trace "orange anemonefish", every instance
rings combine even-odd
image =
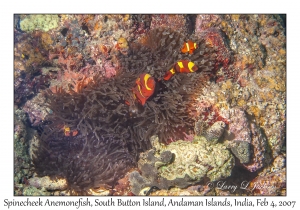
[[[198,47],[196,43],[191,41],[192,40],[187,40],[189,41],[185,42],[181,50],[182,54],[183,53],[189,52],[189,54],[192,54],[197,47]]]
[[[134,88],[132,89],[135,96],[142,105],[144,105],[145,104],[147,99],[154,93],[155,87],[155,81],[153,77],[152,78],[150,74],[142,73],[136,81],[136,84]]]
[[[169,80],[176,72],[181,73],[188,73],[193,72],[198,70],[198,67],[192,62],[188,60],[180,60],[176,63],[175,63],[174,67],[167,72],[166,73],[164,76],[164,80]]]
[[[63,127],[64,133],[64,135],[67,136],[75,136],[79,133],[78,132],[77,130],[72,130],[71,132],[70,127],[66,126]]]

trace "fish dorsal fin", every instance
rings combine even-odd
[[[193,68],[195,64],[193,62],[189,62],[188,65],[189,70],[192,72],[194,72],[192,68]]]
[[[141,84],[140,79],[139,77],[136,81],[136,83],[139,87]]]

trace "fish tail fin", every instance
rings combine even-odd
[[[144,106],[145,102],[146,104],[146,99],[144,98],[139,98],[140,103]]]
[[[167,72],[165,73],[167,74],[165,74],[163,79],[166,80],[168,80],[175,74],[171,72],[171,70]]]
[[[126,100],[125,99],[125,104],[129,106],[130,106],[130,102]]]

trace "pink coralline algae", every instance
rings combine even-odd
[[[225,134],[225,139],[233,141],[238,141],[236,140],[245,141],[251,144],[251,133],[249,125],[245,112],[240,109],[231,109],[230,111],[229,109],[229,114],[230,122],[228,127],[228,131],[226,135]]]
[[[214,14],[205,15],[201,14],[203,15],[197,15],[196,19],[195,28],[195,34],[197,34],[201,33],[207,29],[210,28],[215,25],[219,24],[221,21],[221,19],[219,15],[212,15]]]
[[[201,120],[206,124],[209,126],[211,126],[216,122],[220,121],[226,123],[224,124],[229,124],[228,118],[227,120],[226,117],[222,116],[222,114],[220,113],[218,108],[212,105],[211,105],[207,107],[201,112]],[[200,101],[201,105],[199,106],[204,106],[208,104],[202,104],[203,101]]]
[[[278,171],[269,173],[263,176],[259,176],[253,180],[251,182],[249,188],[253,193],[255,195],[265,196],[266,195],[271,196],[282,195],[286,195],[286,169],[284,168]]]
[[[136,38],[144,34],[149,31],[151,23],[151,15],[145,14],[141,14],[143,15],[135,14],[137,15],[132,15],[132,29],[134,37]]]
[[[223,135],[224,129],[229,123],[228,117],[221,114],[218,108],[212,105],[209,101],[205,100],[201,100],[191,106],[195,107],[195,111],[190,113],[195,117],[199,116],[199,119],[195,124],[194,130],[195,134],[199,135],[203,135],[209,140],[213,140],[213,142],[216,142]]]
[[[21,105],[25,102],[30,98],[32,97],[42,89],[46,89],[49,85],[50,77],[49,75],[39,75],[35,77],[29,74],[25,73],[23,75],[19,77],[14,80],[14,100],[15,104],[20,105]]]
[[[267,140],[265,136],[262,132],[260,128],[255,125],[255,123],[250,123],[251,135],[252,139],[251,141],[251,145],[253,149],[253,151],[252,155],[250,159],[250,163],[246,164],[244,164],[244,167],[248,170],[252,172],[257,171],[257,170],[262,168],[270,162],[270,158],[268,153],[267,152],[267,148],[268,148],[267,144]]]
[[[47,109],[44,105],[46,100],[42,93],[39,93],[39,94],[32,99],[33,100],[28,100],[25,104],[23,108],[24,111],[28,114],[30,122],[31,122],[31,126],[37,126],[41,124],[45,118],[48,113]]]
[[[207,43],[211,46],[216,48],[217,50],[216,54],[217,54],[215,65],[214,73],[217,74],[220,67],[223,67],[223,72],[225,72],[217,76],[217,78],[225,77],[226,79],[231,78],[236,78],[236,72],[235,72],[231,69],[229,69],[229,65],[232,60],[232,53],[227,43],[226,42],[224,33],[220,30],[215,28],[210,28],[206,30],[201,32],[198,36],[203,37]]]
[[[103,66],[105,70],[105,77],[108,78],[112,77],[116,75],[116,69],[110,61],[106,61],[108,62],[105,62]]]
[[[186,29],[187,24],[185,15],[178,15],[176,14],[172,15],[158,14],[156,15],[152,15],[151,26],[150,28],[153,29],[161,27],[167,27],[171,28],[176,31],[187,32],[187,27]]]
[[[285,166],[286,158],[282,155],[278,155],[274,160],[272,164],[261,172],[259,174],[256,178],[251,181],[248,187],[248,191],[249,190],[255,195],[268,195],[272,196],[281,195],[286,195],[286,170]]]

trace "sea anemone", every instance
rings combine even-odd
[[[180,50],[184,42],[193,38],[167,28],[159,28],[150,31],[138,41],[129,44],[128,54],[117,53],[116,57],[118,64],[118,71],[116,77],[106,78],[99,74],[94,76],[80,88],[75,91],[71,88],[67,90],[61,88],[53,92],[49,90],[45,92],[48,102],[48,107],[54,112],[45,119],[49,123],[44,128],[38,148],[35,153],[33,160],[38,177],[47,175],[66,178],[69,191],[74,194],[88,194],[89,190],[104,184],[113,187],[120,178],[131,168],[136,166],[139,154],[150,148],[150,136],[157,135],[164,144],[173,139],[184,138],[184,133],[189,133],[193,131],[194,124],[196,119],[192,118],[190,113],[195,111],[190,105],[195,103],[195,99],[208,80],[207,73],[211,73],[214,68],[216,54],[214,48],[207,45],[204,39],[193,39],[199,46],[192,55],[182,54]],[[147,73],[156,78],[156,86],[154,94],[147,100],[144,106],[138,103],[131,92],[136,80],[141,73]],[[191,60],[199,67],[197,72],[185,74],[177,74],[167,81],[162,80],[164,75],[177,61],[182,59]],[[65,135],[64,130],[65,126],[76,132],[72,135]]]

